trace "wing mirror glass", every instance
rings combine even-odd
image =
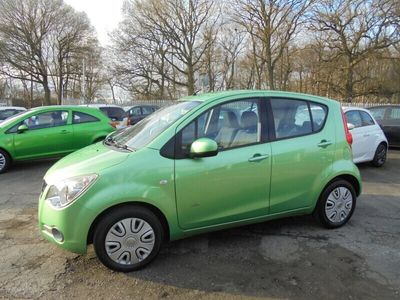
[[[355,125],[351,123],[347,123],[348,130],[353,130],[355,127]]]
[[[207,157],[216,156],[218,152],[218,147],[217,143],[213,140],[208,138],[200,138],[198,139],[192,143],[190,150],[190,154],[192,158]]]
[[[17,129],[17,132],[20,133],[22,133],[28,130],[29,129],[27,125],[25,124],[20,125]]]

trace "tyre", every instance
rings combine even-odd
[[[96,254],[100,261],[107,267],[113,270],[121,272],[130,272],[142,268],[151,262],[157,255],[160,249],[164,233],[163,228],[159,220],[154,213],[147,209],[139,206],[133,206],[129,207],[123,207],[113,210],[102,218],[95,228],[93,242]]]
[[[353,186],[348,182],[344,180],[336,180],[329,184],[322,193],[315,209],[314,215],[323,226],[327,228],[337,228],[342,226],[348,222],[354,211],[356,204],[356,194]]]
[[[7,170],[11,163],[11,159],[8,153],[3,150],[0,149],[0,174],[3,173]]]
[[[380,167],[383,166],[386,160],[387,156],[387,148],[385,144],[379,144],[379,145],[376,150],[373,160],[371,162],[372,165],[376,167]]]

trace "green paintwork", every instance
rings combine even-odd
[[[100,111],[94,108],[90,108],[74,106],[49,106],[36,108],[27,111],[22,114],[13,117],[0,124],[0,148],[8,152],[13,161],[36,159],[43,158],[61,156],[68,154],[76,150],[91,144],[107,135],[115,129],[109,124],[110,120]],[[27,119],[38,114],[56,111],[68,111],[68,118],[66,124],[47,128],[34,129],[30,129],[24,124],[20,124]],[[72,119],[72,112],[79,112],[88,114],[97,118],[100,121],[85,123],[73,124]],[[18,126],[18,130],[14,132],[9,131],[16,126]]]
[[[172,124],[146,146],[134,152],[119,150],[99,143],[80,150],[60,160],[48,171],[44,178],[47,184],[39,200],[39,226],[46,239],[68,250],[79,253],[85,253],[90,229],[98,217],[120,204],[136,203],[145,205],[162,214],[168,222],[169,238],[173,240],[199,233],[299,214],[308,214],[312,212],[324,187],[333,179],[339,176],[351,176],[357,182],[361,192],[361,180],[359,171],[352,161],[351,150],[346,141],[339,103],[328,99],[302,94],[267,91],[232,91],[183,98],[187,101],[202,101],[199,105]],[[268,97],[280,97],[309,100],[325,104],[329,110],[326,124],[320,132],[300,137],[271,141],[218,152],[216,156],[201,158],[173,159],[160,156],[160,150],[176,133],[209,108],[227,101],[249,97],[264,97],[263,101],[268,101]],[[45,196],[51,183],[57,180],[92,173],[99,174],[96,182],[74,202],[66,208],[57,210],[51,207]],[[57,242],[45,230],[44,225],[57,227],[64,235],[65,239],[62,243]],[[332,141],[331,145],[327,147],[316,146],[324,139]]]

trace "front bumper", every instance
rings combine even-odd
[[[94,212],[84,207],[81,203],[84,203],[83,195],[69,206],[63,209],[55,209],[44,199],[49,187],[45,187],[39,199],[38,213],[39,227],[41,233],[44,238],[62,248],[75,253],[82,254],[86,253],[87,245],[87,239],[90,227],[95,218]]]

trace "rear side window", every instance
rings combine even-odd
[[[346,118],[348,123],[352,124],[353,125],[357,128],[362,126],[362,121],[360,113],[356,110],[352,110],[354,111],[349,111],[345,113]]]
[[[392,108],[390,113],[389,118],[391,120],[400,120],[400,108]]]
[[[123,118],[124,120],[126,114],[124,110],[122,108],[116,107],[101,107],[100,110],[113,121],[123,121]]]
[[[375,124],[372,118],[368,113],[364,111],[360,111],[362,122],[362,126],[368,126],[373,125]]]
[[[99,121],[99,119],[91,115],[85,113],[79,112],[75,112],[74,110],[73,115],[73,124],[79,124],[86,123],[95,122]]]
[[[154,111],[153,107],[144,106],[143,105],[142,110],[143,115],[147,115],[153,113]]]
[[[322,128],[326,119],[327,115],[327,108],[326,106],[315,103],[310,103],[310,107],[312,118],[312,123],[314,132],[320,131]]]
[[[384,107],[378,108],[380,107],[377,107],[369,109],[372,114],[376,120],[383,120],[385,115],[385,112],[386,108]]]

